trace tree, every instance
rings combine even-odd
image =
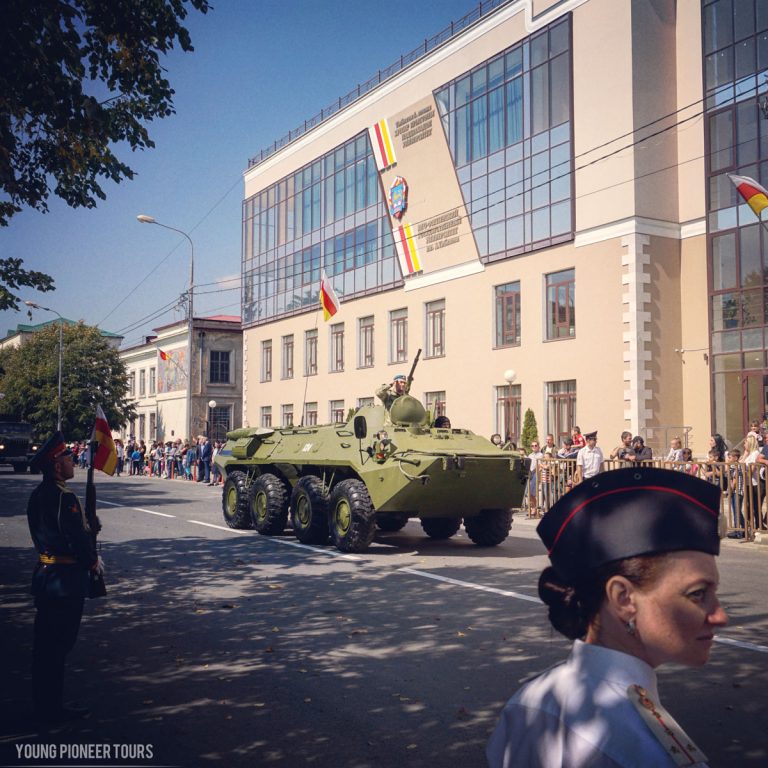
[[[98,328],[80,323],[74,326],[65,326],[63,332],[64,349],[62,371],[62,429],[67,439],[81,440],[90,438],[94,422],[96,405],[101,404],[111,428],[118,428],[136,416],[134,403],[128,399],[128,381],[125,367],[117,351],[101,334]],[[55,322],[35,333],[19,347],[0,350],[0,392],[4,392],[3,409],[33,424],[37,438],[45,438],[56,430],[58,397],[59,325]]]
[[[27,205],[45,213],[51,189],[71,206],[92,208],[106,196],[101,186],[101,178],[119,182],[134,175],[130,167],[116,157],[110,145],[124,141],[133,151],[154,146],[144,124],[173,114],[172,90],[160,62],[160,55],[168,53],[177,43],[185,53],[193,50],[187,29],[181,25],[189,5],[205,14],[210,7],[207,0],[3,0],[0,12],[0,195],[0,226]]]
[[[49,276],[41,272],[25,270],[21,265],[23,260],[14,258],[1,258],[0,263],[0,311],[10,309],[19,310],[19,297],[8,289],[17,289],[22,286],[30,287],[43,292],[54,290],[53,279]]]
[[[526,454],[530,452],[531,448],[531,443],[538,439],[538,435],[536,419],[532,409],[528,408],[524,415],[524,420],[521,438],[521,444],[523,449]]]

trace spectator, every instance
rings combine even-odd
[[[131,455],[131,475],[138,475],[142,474],[142,455],[139,447],[134,445],[134,449]]]
[[[574,448],[572,437],[567,436],[562,439],[562,445],[557,454],[558,458],[565,459],[575,459],[579,451]]]
[[[200,436],[198,467],[198,482],[210,483],[210,471],[212,452],[212,447],[209,439],[205,436]]]
[[[682,461],[686,463],[683,469],[686,473],[697,477],[699,473],[699,465],[693,461],[692,451],[689,447],[682,449]]]
[[[574,426],[571,431],[572,435],[573,445],[575,449],[579,450],[586,446],[586,439],[581,433],[580,426]]]
[[[219,484],[221,477],[220,470],[215,460],[221,448],[219,441],[215,441],[213,447],[211,466],[211,481],[208,485],[214,486]]]
[[[711,447],[708,453],[708,461],[703,465],[702,472],[702,478],[715,485],[721,485],[721,476],[722,472],[718,458],[719,454],[718,449],[714,447]]]
[[[745,522],[743,510],[744,498],[744,475],[739,465],[741,454],[740,449],[732,449],[727,453],[728,475],[728,487],[732,516],[732,527],[736,529],[728,534],[729,538],[738,539],[745,538]]]
[[[643,437],[638,435],[633,438],[632,443],[632,448],[631,453],[626,454],[625,459],[637,463],[644,461],[648,461],[652,460],[652,448],[645,446]]]
[[[670,448],[665,460],[668,462],[682,462],[682,439],[678,436],[674,436],[670,442]],[[677,467],[672,467],[673,469],[677,469]]]
[[[741,460],[746,467],[750,481],[748,485],[749,491],[749,509],[752,515],[752,522],[755,528],[759,528],[761,519],[761,505],[765,494],[764,489],[765,485],[762,468],[757,462],[757,458],[760,454],[756,437],[752,435],[748,435],[745,440],[744,453]]]
[[[125,450],[122,440],[116,438],[115,445],[117,457],[117,461],[116,474],[118,477],[122,474],[124,466]]]
[[[717,452],[717,462],[725,462],[726,455],[728,450],[728,446],[723,438],[719,433],[715,433],[710,437],[709,444],[710,448],[715,448]]]
[[[631,453],[632,433],[628,431],[623,431],[620,438],[622,443],[613,449],[609,455],[609,458],[613,460],[620,459],[624,459],[628,453]]]
[[[500,434],[499,433],[495,433],[491,436],[490,440],[493,444],[500,448],[502,447],[502,439]]]
[[[531,452],[528,456],[530,464],[528,490],[529,494],[529,517],[534,517],[538,516],[537,496],[537,468],[539,459],[543,456],[537,439],[531,443]]]

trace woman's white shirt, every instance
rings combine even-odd
[[[490,768],[640,768],[674,766],[674,761],[641,718],[627,695],[628,686],[641,685],[655,702],[659,702],[655,672],[649,665],[634,656],[577,640],[568,659],[525,684],[508,702],[488,743],[486,753]]]

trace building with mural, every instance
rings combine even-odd
[[[129,396],[136,402],[137,418],[121,430],[120,437],[131,436],[149,442],[156,440],[166,441],[204,434],[215,440],[223,440],[226,432],[242,424],[242,336],[239,316],[219,316],[194,318],[192,340],[192,364],[188,364],[188,322],[184,320],[158,328],[140,344],[120,351],[120,356],[126,366],[129,385]],[[191,369],[191,383],[188,373]]]
[[[751,418],[767,411],[766,310],[768,235],[726,175],[735,172],[768,184],[768,4],[759,0],[633,0],[517,0],[485,3],[252,159],[244,173],[243,264],[244,421],[251,426],[323,423],[343,419],[350,409],[371,401],[376,386],[407,370],[418,349],[423,350],[412,390],[433,414],[446,412],[454,425],[519,438],[523,411],[533,409],[541,434],[599,429],[603,443],[613,443],[624,429],[643,436],[656,448],[666,447],[670,435],[682,434],[700,455],[713,431],[737,443]],[[324,322],[317,294],[323,271],[340,301],[339,311]]]

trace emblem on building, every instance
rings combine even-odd
[[[389,210],[391,215],[397,219],[401,219],[405,212],[407,207],[408,186],[404,178],[398,176],[394,180],[389,190],[388,196]]]

